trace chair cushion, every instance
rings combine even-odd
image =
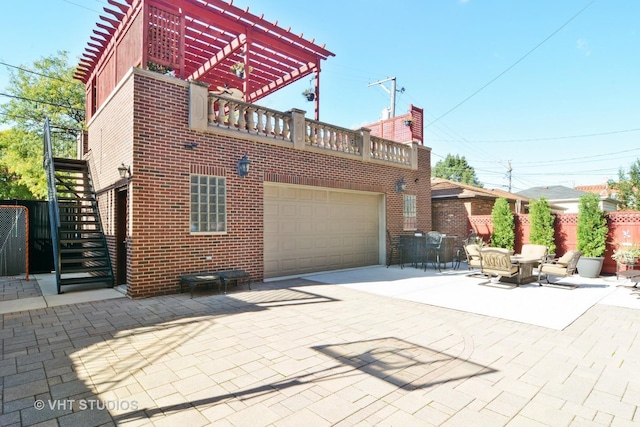
[[[561,266],[556,263],[557,264],[544,264],[540,267],[540,271],[543,273],[559,276],[564,276],[568,275],[568,273],[566,267]]]
[[[533,244],[524,244],[522,247],[520,256],[525,259],[530,259],[541,260],[547,256],[548,250],[547,246],[543,245]]]
[[[560,266],[566,267],[574,256],[574,251],[569,251],[566,253],[556,261],[556,264]]]

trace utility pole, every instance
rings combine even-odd
[[[397,90],[396,89],[396,77],[393,77],[385,79],[373,83],[369,83],[368,87],[375,85],[380,85],[385,91],[391,95],[390,106],[390,116],[395,118],[396,94]],[[384,87],[383,83],[391,81],[391,89],[388,89],[385,85]],[[400,88],[400,93],[404,92],[404,88]]]
[[[513,171],[510,159],[508,162],[508,168],[507,172],[508,180],[508,192],[511,193],[512,187],[512,171]]]

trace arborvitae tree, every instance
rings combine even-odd
[[[506,198],[497,198],[492,209],[493,232],[491,239],[491,246],[513,250],[515,243],[515,233],[514,216],[511,210],[508,202]]]
[[[550,254],[555,252],[556,247],[554,234],[555,232],[554,225],[555,217],[552,215],[550,205],[547,199],[543,196],[538,200],[531,200],[529,207],[529,221],[531,225],[529,239],[530,243],[543,245],[547,246]]]
[[[584,257],[602,257],[606,249],[606,241],[608,233],[608,229],[606,217],[600,206],[600,199],[598,195],[590,193],[580,197],[579,201],[577,227],[577,249],[582,252]]]

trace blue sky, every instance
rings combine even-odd
[[[604,183],[640,158],[640,2],[636,0],[400,0],[392,1],[360,0],[305,2],[298,0],[234,0],[234,4],[273,22],[326,46],[335,55],[322,63],[320,120],[352,129],[379,120],[391,97],[382,87],[368,84],[394,76],[403,92],[397,94],[396,114],[403,114],[411,104],[425,109],[425,145],[432,148],[432,164],[450,154],[465,156],[486,187],[507,189],[509,164],[513,192],[540,185],[583,185]],[[0,27],[0,62],[26,67],[41,57],[66,49],[75,60],[82,53],[106,0],[37,0],[26,2],[13,1],[3,5],[4,24]],[[259,103],[283,111],[293,108],[312,110],[300,93],[311,84],[304,79]],[[4,93],[10,69],[0,64],[0,88]]]

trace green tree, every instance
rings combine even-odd
[[[470,166],[464,156],[461,156],[448,154],[446,158],[442,161],[438,161],[433,169],[432,174],[433,176],[479,187],[484,187],[477,178],[474,168]]]
[[[15,159],[15,154],[20,152],[23,147],[19,146],[21,141],[18,131],[10,130],[0,131],[0,199],[22,199],[27,200],[36,198],[32,192],[23,180],[21,175],[14,170],[9,170],[8,164],[16,164]],[[23,161],[17,164],[22,165]],[[40,159],[43,157],[40,154]]]
[[[7,193],[11,194],[19,191],[14,185],[26,187],[33,197],[40,198],[46,196],[46,179],[42,163],[44,119],[48,117],[52,125],[52,138],[54,155],[58,157],[75,157],[76,137],[84,126],[84,112],[85,92],[83,83],[73,79],[76,65],[68,65],[67,52],[58,52],[57,54],[37,60],[30,66],[23,66],[10,70],[9,84],[4,91],[9,96],[9,101],[0,105],[0,123],[8,126],[9,130],[2,133],[0,147],[0,180],[8,185]]]
[[[529,207],[529,219],[531,226],[529,239],[530,243],[543,245],[547,246],[550,254],[555,252],[556,247],[554,234],[555,232],[554,225],[555,217],[552,215],[550,205],[547,199],[543,196],[538,200],[531,200]]]
[[[577,249],[583,252],[583,257],[602,257],[606,249],[606,241],[608,233],[608,228],[605,214],[600,207],[600,199],[597,194],[589,193],[580,197],[579,201],[577,227]]]
[[[608,184],[610,189],[615,191],[613,197],[620,202],[619,205],[619,209],[626,210],[640,210],[640,159],[637,159],[630,167],[628,174],[622,168],[619,172],[618,181],[609,180]]]
[[[504,248],[512,250],[514,249],[515,241],[515,233],[514,216],[512,211],[506,198],[500,198],[496,199],[492,211],[493,233],[491,237],[491,244],[493,247]]]

